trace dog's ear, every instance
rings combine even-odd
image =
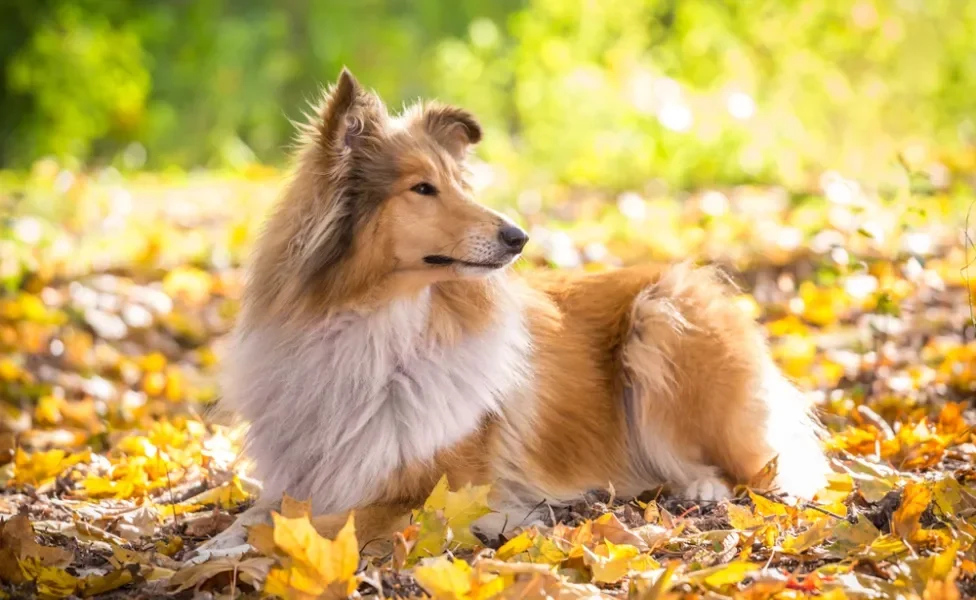
[[[462,159],[465,155],[469,146],[479,143],[483,135],[481,126],[470,112],[456,107],[434,103],[426,107],[423,114],[424,125],[429,134],[436,140],[456,158]]]
[[[365,145],[380,132],[387,117],[385,108],[381,100],[373,93],[362,88],[350,71],[344,67],[336,83],[329,91],[320,109],[317,127],[317,144],[327,159],[339,158],[349,150]]]
[[[318,220],[296,247],[301,249],[301,273],[308,283],[320,280],[322,273],[341,261],[352,245],[355,222],[367,208],[361,201],[359,186],[350,184],[349,177],[360,161],[367,161],[380,142],[388,117],[385,106],[376,94],[362,88],[350,71],[344,67],[335,85],[330,88],[309,125],[304,128],[306,142],[310,141],[303,159],[315,162],[308,170],[317,181],[318,190],[328,190],[328,199],[322,202],[328,206],[328,218]]]

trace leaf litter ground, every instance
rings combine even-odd
[[[250,530],[253,553],[189,561],[198,545],[230,524],[260,490],[237,457],[239,433],[208,418],[224,336],[233,323],[242,281],[240,264],[275,187],[272,173],[225,180],[207,176],[174,181],[148,175],[112,183],[79,175],[65,188],[62,178],[42,172],[31,177],[26,198],[0,228],[0,397],[0,517],[0,595],[11,597],[311,597],[382,596],[456,598],[656,598],[701,597],[955,598],[976,596],[976,484],[973,397],[976,369],[963,223],[967,202],[949,194],[881,199],[863,195],[790,201],[777,189],[745,188],[692,195],[682,202],[629,195],[617,206],[605,196],[568,196],[553,207],[526,216],[535,244],[520,268],[573,267],[596,270],[641,260],[697,256],[724,264],[746,290],[736,301],[765,324],[777,363],[810,394],[830,432],[827,444],[836,472],[814,502],[797,504],[768,489],[775,463],[726,502],[697,504],[654,489],[638,499],[620,500],[609,490],[595,490],[570,507],[552,507],[548,523],[526,526],[492,546],[472,535],[468,525],[486,511],[487,488],[450,489],[442,482],[406,528],[387,545],[356,539],[354,520],[333,541],[319,537],[309,524],[306,503],[287,498],[272,524]],[[72,205],[51,219],[43,207]]]

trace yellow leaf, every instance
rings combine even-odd
[[[86,597],[90,597],[102,594],[119,588],[133,582],[139,571],[139,565],[129,565],[124,568],[112,571],[104,575],[85,577],[81,582],[81,593]]]
[[[795,536],[787,536],[782,543],[782,548],[784,552],[791,554],[800,554],[812,547],[817,545],[824,541],[831,533],[826,518],[813,523],[813,525],[801,533]]]
[[[428,511],[418,511],[414,517],[416,529],[416,536],[413,541],[410,552],[406,561],[407,566],[415,564],[418,560],[441,554],[450,542],[451,532],[445,519],[442,514]]]
[[[955,515],[961,508],[963,497],[962,487],[955,478],[950,475],[946,475],[932,485],[932,490],[935,502],[944,515]]]
[[[480,545],[479,541],[471,532],[470,527],[479,518],[491,512],[488,506],[488,497],[490,490],[490,486],[473,486],[469,484],[455,492],[446,492],[443,509],[444,515],[447,519],[453,535],[454,542],[462,547],[469,548]]]
[[[213,504],[223,508],[234,508],[247,500],[250,496],[244,489],[238,477],[234,476],[232,480],[215,488],[212,488],[175,505],[160,505],[160,513],[165,516],[173,515],[174,511],[178,514],[197,511],[205,505]]]
[[[590,568],[593,574],[593,581],[599,583],[615,583],[628,574],[631,569],[631,561],[640,555],[639,549],[631,545],[619,545],[607,540],[591,551],[584,548],[584,561]]]
[[[768,499],[749,490],[749,495],[755,505],[756,514],[761,517],[780,516],[786,516],[789,514],[787,506],[777,502]]]
[[[844,502],[854,489],[854,484],[853,479],[850,474],[844,473],[828,473],[827,477],[828,483],[826,487],[817,492],[816,499],[821,502],[829,503]]]
[[[551,565],[560,565],[569,557],[549,536],[536,535],[533,548],[530,552],[530,562],[539,563],[543,563]]]
[[[881,535],[879,530],[866,518],[862,515],[858,515],[857,522],[853,524],[845,520],[836,525],[832,528],[831,533],[835,540],[829,549],[832,555],[838,558],[845,558],[850,554],[864,547],[869,545]]]
[[[315,530],[307,516],[291,519],[272,512],[274,524],[273,540],[277,547],[297,562],[305,566],[316,574],[323,585],[328,585],[334,582],[348,582],[350,594],[356,587],[355,575],[359,562],[359,553],[352,514],[333,542],[322,537]]]
[[[44,566],[37,558],[25,558],[20,564],[22,571],[35,583],[39,595],[48,598],[65,598],[74,595],[79,583],[79,579],[58,567]]]
[[[419,584],[435,599],[447,599],[464,598],[468,596],[472,589],[471,574],[471,567],[465,562],[461,560],[450,560],[443,555],[434,560],[425,562],[425,564],[416,568],[414,574]]]
[[[469,529],[473,522],[490,511],[487,505],[490,486],[473,486],[469,484],[454,492],[450,491],[446,476],[442,476],[426,500],[423,509],[414,512],[414,523],[418,525],[418,533],[407,560],[408,565],[424,558],[442,553],[449,545],[453,548],[471,548],[481,544]]]
[[[749,508],[730,503],[727,503],[728,518],[733,528],[740,530],[749,530],[763,525],[765,521],[751,510]]]
[[[37,423],[45,425],[58,425],[62,420],[62,416],[59,408],[64,401],[52,395],[44,395],[39,398],[35,410],[35,419]]]
[[[55,449],[44,452],[36,452],[28,455],[22,448],[18,448],[15,455],[14,466],[14,475],[12,482],[16,485],[30,484],[38,487],[53,482],[56,477],[75,465],[84,462],[88,462],[92,459],[90,451],[68,455],[63,450]]]
[[[495,555],[496,559],[504,561],[508,560],[526,551],[533,546],[533,540],[528,532],[524,531],[508,541],[498,549]]]
[[[432,511],[445,509],[447,501],[447,495],[449,491],[448,481],[446,475],[442,476],[429,495],[424,505],[424,509]]]
[[[932,493],[925,484],[910,481],[903,490],[902,503],[892,515],[893,531],[902,538],[912,540],[915,534],[920,529],[920,518],[932,499]]]
[[[881,535],[872,542],[863,553],[864,558],[875,560],[888,560],[893,556],[908,552],[908,548],[904,542],[897,537],[890,535]]]
[[[737,584],[752,573],[758,569],[760,565],[754,563],[741,561],[737,561],[709,568],[690,573],[688,577],[691,581],[703,583],[707,586],[716,590],[720,590],[727,586]]]
[[[649,523],[656,524],[661,521],[660,509],[655,501],[650,501],[647,505],[644,512],[644,519]]]

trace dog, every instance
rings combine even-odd
[[[759,325],[730,299],[735,288],[714,268],[687,265],[621,268],[595,273],[545,272],[519,277],[509,269],[528,242],[528,235],[507,217],[476,202],[466,179],[466,156],[483,135],[478,121],[467,110],[439,103],[419,103],[392,117],[381,100],[344,70],[301,130],[294,172],[257,243],[245,287],[240,317],[225,361],[222,404],[247,421],[244,449],[264,487],[255,505],[205,548],[228,548],[244,542],[247,525],[267,520],[284,494],[312,501],[313,523],[322,535],[334,535],[352,510],[360,540],[388,536],[404,526],[444,474],[451,485],[490,484],[493,513],[476,524],[487,535],[521,523],[533,507],[573,502],[590,490],[613,488],[619,497],[633,497],[660,485],[699,502],[729,498],[733,484],[746,482],[777,456],[776,485],[789,494],[808,499],[825,484],[829,468],[820,443],[820,426],[802,395],[774,365]]]

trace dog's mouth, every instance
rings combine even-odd
[[[455,265],[474,268],[487,269],[498,269],[507,266],[511,260],[488,262],[476,262],[457,259],[443,255],[429,255],[424,257],[424,262],[430,265],[437,266],[448,266]]]

